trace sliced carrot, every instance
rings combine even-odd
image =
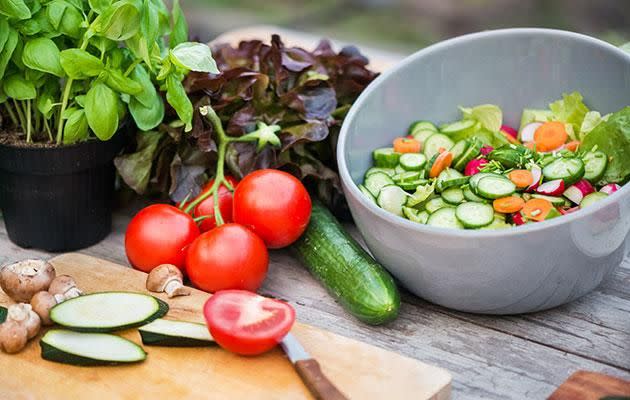
[[[546,122],[537,129],[534,134],[534,140],[537,150],[543,152],[553,151],[564,145],[568,138],[568,134],[565,127],[564,123],[556,121],[549,122]]]
[[[528,219],[538,221],[543,221],[547,216],[553,207],[553,205],[548,201],[544,199],[535,198],[531,199],[525,203],[521,211],[524,216]]]
[[[521,144],[521,143],[518,139],[511,135],[501,130],[498,132],[503,135],[510,143],[515,144]]]
[[[438,176],[442,171],[450,166],[453,160],[453,155],[450,151],[445,151],[440,153],[431,167],[429,175],[430,178],[434,178]]]
[[[493,200],[493,207],[495,211],[502,213],[514,213],[519,211],[524,207],[525,202],[522,198],[514,196],[508,196],[510,197],[505,197]]]
[[[565,146],[566,149],[572,152],[576,152],[578,149],[581,143],[580,141],[576,140],[575,140],[567,143]]]
[[[400,153],[416,153],[420,152],[421,148],[420,142],[414,139],[404,137],[400,137],[395,139],[393,143],[394,151]]]
[[[519,170],[514,170],[508,173],[508,178],[519,188],[524,188],[530,186],[533,182],[533,175],[529,170],[521,169]]]

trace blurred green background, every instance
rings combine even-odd
[[[408,53],[440,40],[467,33],[483,30],[510,27],[544,27],[570,30],[595,36],[617,45],[630,41],[630,0],[302,0],[180,0],[190,22],[192,32],[198,39],[206,41],[228,30],[253,25],[270,24],[313,33],[329,38],[386,49],[391,51]]]

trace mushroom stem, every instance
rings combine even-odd
[[[177,296],[185,296],[190,295],[190,289],[184,286],[179,279],[175,278],[168,281],[165,286],[164,291],[170,299]]]

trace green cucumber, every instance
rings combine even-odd
[[[144,325],[156,319],[163,317],[168,311],[169,307],[167,303],[155,297],[141,293],[127,292],[100,292],[76,297],[65,301],[53,307],[50,312],[50,317],[52,321],[68,329],[81,332],[111,332]]]
[[[56,329],[51,329],[40,339],[41,357],[46,360],[67,364],[82,366],[92,366],[126,364],[144,361],[147,353],[139,346],[133,342],[119,336],[102,333],[85,333]]]
[[[402,216],[402,208],[406,203],[408,195],[403,189],[396,185],[389,185],[382,188],[377,198],[377,204],[383,209],[398,216]]]
[[[428,158],[426,159],[431,159],[434,155],[439,153],[439,149],[443,148],[447,150],[451,148],[455,143],[447,136],[439,133],[435,133],[427,138],[425,143],[423,147],[424,155]]]
[[[563,179],[565,186],[567,187],[582,179],[585,173],[585,164],[578,158],[559,158],[545,166],[542,171],[544,179],[548,181],[559,179]]]
[[[407,191],[414,191],[416,190],[418,186],[423,185],[428,183],[429,181],[425,179],[415,179],[417,180],[410,181],[406,181],[397,183],[398,186]]]
[[[465,227],[461,223],[457,218],[455,208],[451,207],[445,207],[438,210],[432,214],[427,221],[427,225],[449,228],[462,229]]]
[[[392,179],[397,185],[401,182],[407,182],[416,180],[421,178],[421,173],[418,171],[406,171],[406,172],[394,175]]]
[[[400,296],[392,276],[368,254],[343,228],[328,210],[317,201],[313,202],[310,224],[306,231],[296,243],[291,246],[293,250],[309,270],[349,312],[363,322],[374,325],[382,324],[391,321],[398,316],[400,305]]]
[[[455,211],[457,219],[467,228],[472,228],[474,229],[486,226],[492,223],[494,219],[494,211],[492,205],[474,202],[467,202],[458,205]]]
[[[372,174],[377,172],[381,172],[386,174],[391,177],[392,176],[396,174],[394,168],[382,168],[372,167],[366,171],[364,178],[366,178]]]
[[[426,164],[427,160],[426,156],[420,153],[406,153],[401,155],[399,162],[402,167],[403,168],[408,171],[420,171]]]
[[[608,197],[609,196],[605,193],[601,192],[594,192],[589,194],[584,197],[579,205],[580,209],[587,207],[593,204],[594,203],[604,199]]]
[[[596,183],[604,176],[607,166],[608,162],[608,158],[606,154],[600,151],[596,151],[594,152],[590,152],[585,154],[582,159],[585,169],[584,178],[592,183]]]
[[[394,184],[394,182],[390,176],[382,172],[377,172],[367,176],[364,182],[364,185],[371,194],[376,198],[377,198],[379,194],[381,189],[385,186]]]
[[[447,204],[442,197],[435,197],[435,198],[428,200],[425,204],[425,208],[428,213],[432,214],[436,212],[438,210],[442,208],[448,207],[452,207]]]
[[[483,142],[475,136],[467,140],[469,144],[466,150],[457,160],[453,159],[453,167],[459,171],[463,171],[465,167],[468,163],[479,155],[483,146]]]
[[[463,190],[463,195],[465,199],[469,201],[483,203],[489,202],[485,199],[476,195],[469,186],[465,186]]]
[[[460,158],[466,153],[466,151],[470,145],[468,140],[464,139],[455,143],[449,150],[453,155],[453,158],[452,165],[455,165]]]
[[[463,202],[465,198],[464,199],[464,194],[462,190],[458,187],[452,187],[442,191],[441,195],[445,202],[453,205],[457,205]]]
[[[374,163],[376,167],[387,168],[393,168],[398,164],[399,160],[401,154],[394,151],[393,147],[387,147],[385,148],[380,148],[373,151],[373,155]]]
[[[516,191],[516,187],[514,183],[508,179],[501,176],[496,177],[494,176],[487,176],[478,181],[476,188],[476,193],[481,196],[488,199],[496,199],[512,195]]]
[[[458,121],[451,123],[445,124],[440,127],[440,132],[449,135],[469,135],[475,132],[478,128],[477,122],[469,119],[470,120],[464,120]]]
[[[545,195],[534,193],[530,195],[533,198],[543,199],[549,201],[552,205],[557,206],[566,206],[568,201],[568,200],[563,197]]]
[[[415,135],[416,133],[425,130],[436,132],[438,131],[437,127],[431,122],[422,120],[420,120],[413,122],[410,126],[408,131],[408,135],[416,136]]]
[[[411,221],[414,222],[418,223],[425,224],[427,220],[429,215],[428,212],[424,211],[420,211],[414,208],[407,207],[403,207],[403,213],[405,217],[406,218]]]
[[[181,321],[161,319],[157,319],[152,322],[137,329],[141,335],[142,343],[146,345],[173,347],[203,347],[217,344],[210,334],[208,328],[205,324]]]
[[[436,188],[438,192],[445,190],[451,187],[457,187],[467,183],[470,178],[463,175],[458,171],[450,168],[444,169],[436,179]]]
[[[359,184],[358,187],[363,194],[374,203],[376,204],[376,199],[372,193],[363,185]]]
[[[432,135],[439,132],[433,130],[423,129],[425,130],[420,130],[416,131],[413,135],[414,139],[418,141],[423,144],[424,144],[427,139]]]

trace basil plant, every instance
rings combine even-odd
[[[193,107],[182,84],[184,77],[191,71],[218,73],[216,64],[207,45],[188,41],[188,27],[178,1],[174,0],[172,9],[168,9],[162,0],[0,0],[0,113],[3,131],[17,133],[28,142],[54,142],[58,145],[75,143],[95,137],[104,141],[110,139],[117,131],[122,121],[130,115],[141,130],[146,131],[153,129],[163,121],[165,110],[163,96],[177,114],[185,130],[191,130]],[[165,92],[165,97],[158,93],[156,87]]]

